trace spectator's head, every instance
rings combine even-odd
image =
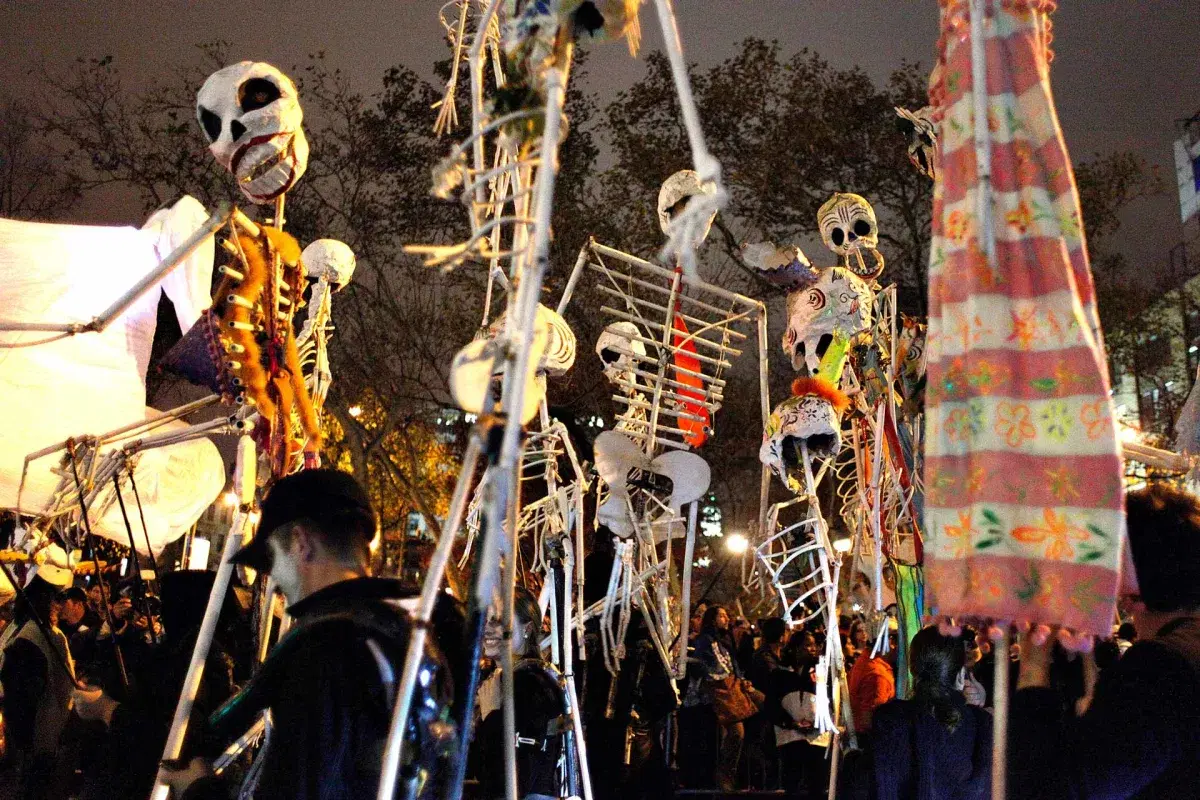
[[[331,469],[311,469],[288,476],[275,483],[262,503],[262,516],[254,539],[237,553],[234,562],[270,573],[290,604],[295,603],[317,590],[349,575],[364,575],[368,573],[371,543],[377,531],[376,517],[366,492],[350,474]]]
[[[701,630],[703,620],[706,609],[705,603],[701,603],[696,606],[691,615],[689,629],[692,634],[699,634]]]
[[[789,645],[789,665],[795,667],[807,664],[811,665],[817,661],[820,654],[819,647],[816,637],[812,631],[804,629],[794,634]]]
[[[717,634],[725,634],[729,632],[731,624],[731,618],[724,606],[714,604],[706,609],[702,619],[701,628],[702,633]]]
[[[978,632],[973,628],[964,625],[962,632],[961,639],[964,647],[965,665],[968,668],[974,667],[982,658],[982,653],[978,639]]]
[[[87,598],[90,609],[99,614],[103,600],[102,587],[98,581],[92,584],[87,590]]]
[[[772,617],[760,621],[760,627],[762,635],[762,642],[764,646],[780,644],[784,644],[786,640],[788,632],[788,628],[784,620],[778,617]]]
[[[35,616],[43,622],[50,625],[57,625],[58,597],[61,588],[52,584],[39,575],[35,575],[23,588],[23,597],[18,594],[16,604],[16,613],[18,622],[24,622]]]
[[[850,625],[848,635],[848,640],[856,649],[861,650],[867,646],[868,642],[868,636],[866,624],[864,620],[860,618],[855,618]]]
[[[81,588],[73,587],[66,590],[61,597],[62,601],[61,620],[70,625],[78,625],[82,620],[87,608],[87,595]]]
[[[961,711],[952,699],[956,691],[955,683],[965,664],[965,652],[961,638],[942,635],[934,625],[923,629],[914,636],[910,646],[909,656],[910,668],[913,674],[913,699],[919,709],[930,714],[949,731],[953,731],[961,720]]]
[[[539,652],[539,634],[542,628],[542,614],[536,598],[525,589],[517,588],[514,594],[514,604],[511,642],[513,652],[515,657],[534,656]],[[500,657],[504,646],[504,630],[498,610],[494,609],[489,613],[483,639],[484,654],[489,658],[496,659]]]
[[[1120,639],[1131,643],[1137,641],[1137,632],[1133,623],[1125,622],[1120,625],[1117,631],[1116,637]]]
[[[1146,488],[1129,494],[1126,500],[1129,540],[1139,588],[1141,602],[1152,612],[1190,612],[1200,610],[1200,502],[1193,495],[1162,484],[1152,484]]]

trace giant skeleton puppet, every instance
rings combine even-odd
[[[267,63],[242,62],[217,71],[205,81],[197,96],[197,117],[215,159],[233,175],[242,194],[253,203],[271,206],[272,218],[257,225],[235,211],[237,226],[222,244],[228,258],[210,308],[167,357],[169,366],[193,381],[212,388],[220,399],[237,404],[232,420],[251,433],[239,442],[235,487],[238,503],[193,657],[164,750],[163,762],[179,758],[209,645],[214,622],[232,575],[231,558],[253,527],[256,488],[297,469],[318,464],[321,433],[317,415],[332,379],[327,349],[331,328],[331,295],[349,283],[356,263],[352,251],[340,241],[321,239],[302,251],[294,238],[282,231],[285,194],[306,171],[308,150],[296,88],[288,77]],[[227,767],[239,753],[264,737],[270,747],[269,717],[245,698],[262,696],[262,691],[238,696],[229,702],[244,730],[217,764]],[[271,631],[273,587],[268,581],[260,597],[260,657],[265,655]],[[408,734],[424,760],[418,767],[429,768],[430,720],[424,717]],[[293,329],[309,282],[311,286],[308,312],[298,337]],[[155,798],[167,796],[161,774],[155,788]]]

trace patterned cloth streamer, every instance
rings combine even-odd
[[[931,100],[942,117],[929,274],[930,319],[925,478],[928,586],[936,614],[1060,624],[1080,632],[1108,633],[1114,616],[1125,530],[1121,458],[1111,406],[1107,369],[1073,173],[1056,115],[1049,82],[1050,2],[988,0],[985,33],[996,267],[991,269],[977,215],[977,181],[969,7],[963,0],[943,0],[939,64],[931,83]]]

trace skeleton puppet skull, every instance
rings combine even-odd
[[[661,231],[668,235],[672,221],[684,211],[692,197],[703,195],[715,195],[716,185],[712,181],[702,182],[698,174],[692,170],[682,170],[670,176],[662,185],[658,197],[657,210]],[[705,241],[717,214],[714,210],[693,243],[693,248],[697,247]]]
[[[790,397],[779,404],[770,415],[759,454],[760,461],[767,466],[793,491],[798,493],[804,491],[801,442],[805,443],[812,458],[837,456],[841,446],[841,412],[825,397],[810,394]]]
[[[302,251],[301,262],[308,277],[313,280],[325,280],[335,291],[344,288],[350,282],[356,266],[356,258],[349,246],[337,240],[321,239],[312,242]]]
[[[783,337],[782,345],[785,352],[791,359],[793,368],[799,370],[806,365],[810,373],[815,375],[827,350],[836,338],[848,341],[870,326],[873,294],[865,281],[846,269],[836,267],[819,270],[817,281],[798,287],[787,294],[788,326]]]
[[[268,203],[287,191],[306,170],[309,147],[301,126],[303,115],[294,83],[275,67],[265,63],[244,61],[221,69],[206,79],[197,96],[197,117],[210,143],[210,151],[216,160],[236,177],[240,190],[254,203]]]
[[[596,353],[604,363],[604,374],[609,381],[616,384],[622,381],[636,385],[636,376],[633,371],[638,368],[638,362],[631,353],[644,357],[648,354],[645,345],[635,337],[640,336],[640,331],[634,323],[626,321],[618,321],[607,326],[598,339],[596,345]]]
[[[882,256],[877,249],[879,232],[876,217],[872,207],[862,196],[849,193],[836,193],[818,209],[818,225],[824,244],[832,251],[840,256],[844,265],[851,269],[861,277],[873,279],[882,272],[884,264]],[[876,265],[872,268],[865,265],[863,258],[864,252],[873,256]]]

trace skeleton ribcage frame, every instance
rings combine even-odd
[[[665,448],[692,449],[697,438],[711,435],[712,421],[723,402],[727,380],[723,377],[743,351],[738,345],[754,337],[757,323],[761,355],[766,311],[762,303],[592,241],[581,252],[569,285],[574,286],[584,268],[597,277],[595,288],[605,296],[600,311],[606,320],[630,322],[640,329],[636,340],[645,346],[646,352],[618,351],[633,361],[632,378],[617,381],[618,392],[611,397],[623,408],[617,414],[617,427],[639,443],[649,456]]]

